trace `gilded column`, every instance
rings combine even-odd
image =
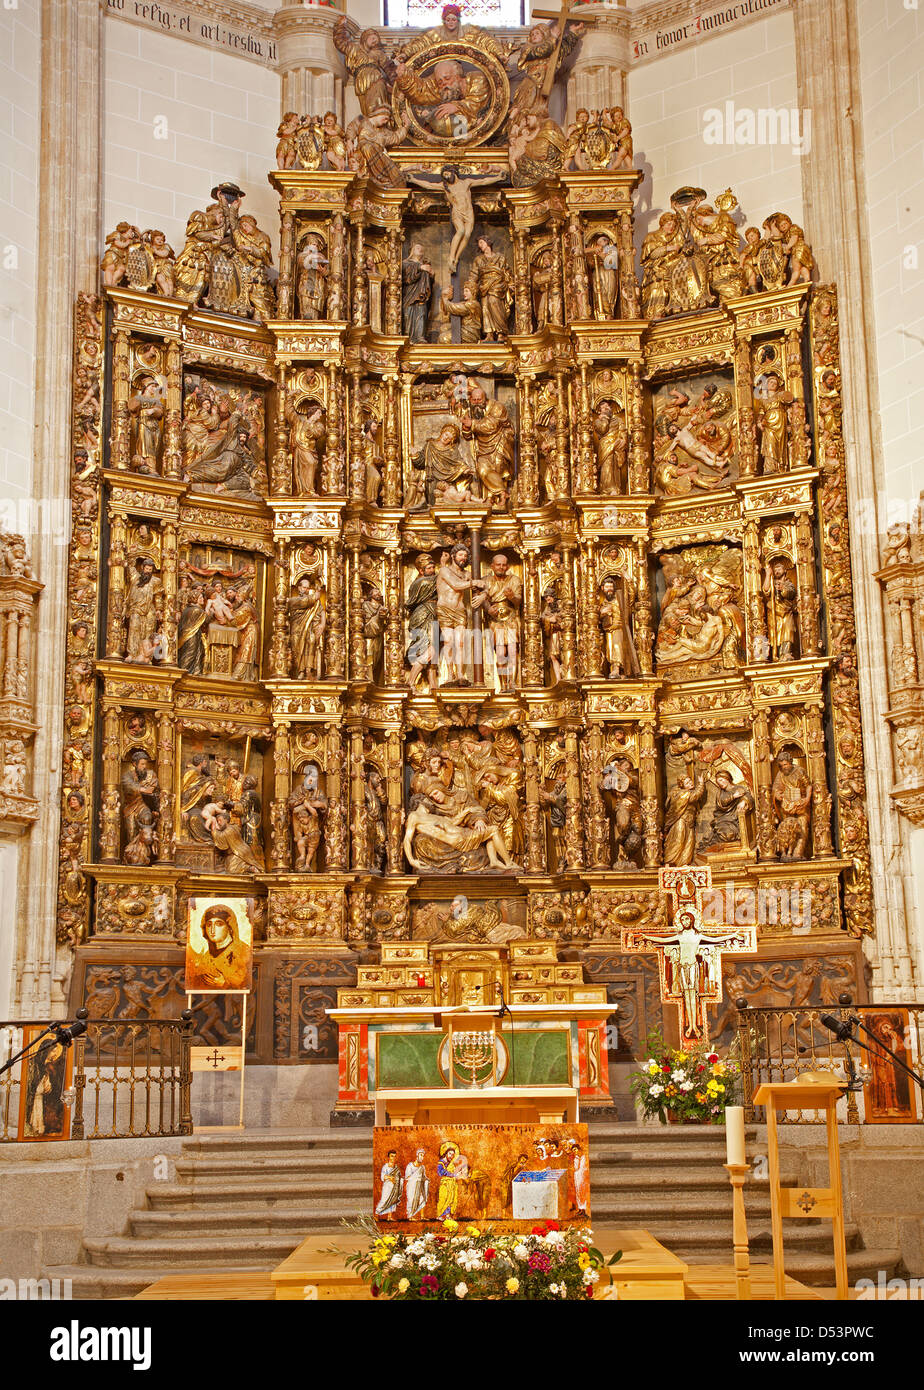
[[[112,363],[112,406],[111,467],[118,469],[128,469],[130,465],[131,444],[130,439],[130,422],[128,405],[130,393],[130,361],[129,334],[127,330],[117,329],[114,333],[114,343]]]
[[[5,698],[16,698],[18,685],[19,633],[18,613],[15,608],[9,608],[5,614],[6,626],[5,631],[3,677],[3,694]]]
[[[277,538],[275,550],[273,607],[273,630],[270,651],[270,670],[273,677],[284,678],[289,676],[291,660],[287,614],[290,542],[285,538]]]
[[[645,720],[640,723],[638,731],[638,762],[639,782],[644,841],[643,846],[643,864],[645,868],[654,868],[661,864],[661,833],[658,792],[657,754],[653,721]]]
[[[798,596],[798,609],[800,648],[801,656],[808,657],[817,654],[820,649],[818,622],[819,598],[815,580],[814,551],[814,540],[811,520],[807,511],[797,514],[795,525],[795,550]]]
[[[361,327],[368,322],[368,280],[365,267],[364,226],[361,219],[355,225],[354,235],[352,319],[354,326]]]
[[[552,237],[551,250],[552,254],[551,281],[548,298],[549,323],[561,326],[564,316],[564,289],[562,255],[561,220],[557,217],[552,218]]]
[[[611,868],[610,862],[608,825],[604,811],[601,789],[603,777],[604,754],[603,728],[595,723],[591,727],[585,739],[586,759],[585,775],[588,781],[588,802],[591,808],[590,824],[587,828],[588,855],[592,868]]]
[[[368,820],[365,799],[363,732],[362,727],[355,727],[350,730],[350,790],[352,854],[350,862],[354,869],[367,868]]]
[[[294,212],[284,211],[281,221],[279,275],[277,285],[277,297],[278,317],[282,320],[291,320],[294,316],[295,221]]]
[[[162,537],[163,631],[165,650],[165,659],[167,664],[175,664],[177,660],[178,646],[177,638],[178,548],[178,525],[172,521],[166,521],[163,526]]]
[[[402,267],[401,244],[401,229],[390,229],[388,235],[388,258],[386,278],[385,330],[388,335],[396,336],[401,334],[402,285],[401,280]]]
[[[106,643],[106,655],[112,659],[121,659],[124,655],[125,636],[124,625],[126,548],[127,530],[125,516],[116,513],[110,520],[110,547],[108,559],[109,582]]]
[[[386,837],[387,871],[397,875],[403,872],[402,830],[403,826],[403,765],[401,733],[399,729],[388,730],[386,735],[387,781]]]
[[[327,675],[335,679],[344,680],[346,671],[345,627],[346,623],[343,548],[339,537],[330,537],[327,541],[327,627],[325,635],[325,670]]]
[[[522,670],[523,684],[541,686],[543,682],[543,651],[541,630],[538,567],[538,555],[530,548],[525,555],[524,614],[524,640]]]
[[[560,596],[560,611],[562,623],[561,642],[562,679],[573,681],[576,677],[576,610],[574,586],[574,540],[562,541],[561,547],[563,560]]]
[[[278,373],[275,397],[275,445],[271,460],[271,491],[274,496],[288,496],[293,494],[293,465],[289,450],[289,432],[285,414],[287,394],[287,366],[281,362],[277,367]],[[328,463],[325,454],[325,469]]]
[[[516,334],[528,334],[532,332],[533,322],[525,231],[521,228],[515,226],[513,234]]]
[[[346,317],[346,267],[347,237],[345,221],[342,213],[336,212],[331,219],[330,228],[330,272],[328,278],[328,296],[327,313],[330,321],[343,321]]]
[[[365,474],[362,438],[363,420],[360,387],[362,376],[361,368],[355,366],[350,368],[350,442],[349,497],[352,502],[365,502]]]
[[[568,869],[573,870],[583,868],[583,838],[581,783],[578,738],[577,730],[570,729],[565,732],[565,771],[567,806],[565,832],[565,843]]]
[[[292,851],[289,829],[288,801],[291,789],[291,768],[290,725],[288,721],[282,721],[275,726],[273,751],[274,765],[274,795],[270,813],[271,837],[271,856],[273,868],[280,871],[291,869]]]
[[[338,371],[335,363],[329,363],[327,369],[326,427],[327,441],[324,458],[322,487],[326,496],[339,496],[345,492],[345,468],[341,419],[340,386]]]
[[[369,680],[370,676],[367,666],[365,641],[363,629],[362,594],[362,585],[360,563],[361,542],[357,537],[351,537],[347,543],[349,551],[350,576],[349,631],[350,663],[350,680],[355,681]]]
[[[767,632],[765,608],[762,593],[762,575],[759,532],[755,521],[749,520],[745,523],[743,534],[744,589],[746,608],[747,649],[749,662],[763,662],[768,659],[770,650]]]
[[[813,788],[812,803],[812,835],[813,853],[816,858],[830,856],[833,852],[831,833],[831,810],[832,800],[827,781],[822,701],[809,704],[806,713],[806,752],[807,772]]]
[[[326,790],[328,798],[328,809],[325,833],[326,867],[333,871],[345,871],[348,865],[347,829],[344,816],[343,755],[342,737],[339,725],[331,724],[327,729],[326,772]]]
[[[555,375],[556,385],[555,437],[556,469],[562,496],[567,497],[571,494],[571,482],[569,452],[569,431],[568,426],[569,418],[568,397],[565,373],[558,370]]]
[[[533,393],[535,384],[533,377],[524,377],[521,382],[521,391],[520,402],[521,412],[519,444],[519,467],[518,492],[520,503],[526,506],[534,506],[538,504],[539,494]]]
[[[790,468],[796,469],[808,466],[810,459],[810,446],[807,426],[801,354],[801,327],[787,330],[785,337],[787,372],[787,385],[794,398],[789,410],[791,425]]]
[[[638,538],[636,542],[636,567],[637,593],[634,608],[634,639],[640,667],[642,675],[651,675],[653,671],[653,650],[654,640],[651,597],[649,581],[648,560],[644,539]]]
[[[385,507],[397,507],[401,505],[402,486],[398,423],[397,396],[397,384],[394,377],[388,377],[385,383],[384,455],[383,498]]]
[[[576,489],[580,494],[594,494],[597,488],[596,461],[592,441],[590,399],[587,364],[582,361],[580,369],[579,406],[579,445]]]
[[[750,362],[750,344],[748,338],[737,339],[735,350],[735,371],[739,427],[738,432],[740,477],[752,477],[758,474],[758,453],[753,390]]]
[[[622,318],[637,319],[640,313],[639,292],[638,283],[635,271],[635,257],[632,226],[632,217],[630,211],[621,211],[618,220],[618,240],[620,279],[620,305]]]
[[[757,837],[759,857],[763,860],[773,859],[776,854],[776,839],[771,797],[772,771],[771,761],[772,757],[767,714],[766,710],[760,709],[755,713],[753,725],[753,743],[755,752]]]
[[[641,365],[633,362],[630,369],[631,375],[628,385],[626,406],[627,426],[630,436],[629,472],[630,484],[630,491],[643,494],[648,492],[650,485],[650,471],[643,410],[643,389],[641,379]]]
[[[120,711],[118,703],[106,700],[103,706],[102,789],[100,824],[99,856],[101,862],[118,862],[120,857],[120,816],[121,810],[119,785],[120,773],[119,723]]]
[[[586,660],[585,675],[592,678],[600,677],[602,673],[603,647],[602,635],[599,624],[598,601],[598,594],[596,582],[596,540],[591,537],[584,542],[584,558],[582,567],[585,590],[585,603],[581,618],[586,644]]]
[[[174,826],[175,808],[174,775],[175,761],[175,717],[168,711],[160,711],[157,716],[157,772],[160,788],[158,829],[159,851],[158,858],[161,863],[173,863],[175,856]]]
[[[400,552],[390,549],[385,555],[385,589],[386,623],[384,638],[384,679],[386,686],[397,687],[404,683],[402,606],[400,595]]]
[[[545,842],[540,801],[537,738],[536,733],[528,726],[523,732],[523,748],[525,791],[525,806],[524,815],[526,842],[526,868],[529,873],[543,873],[545,869]]]
[[[167,339],[166,358],[166,373],[167,379],[165,409],[164,477],[171,479],[179,479],[182,471],[182,351],[179,339],[171,337]]]

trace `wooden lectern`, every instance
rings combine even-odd
[[[825,1218],[832,1220],[837,1296],[838,1300],[848,1300],[848,1284],[842,1189],[836,1109],[845,1085],[832,1076],[823,1078],[806,1075],[786,1083],[763,1083],[753,1096],[754,1104],[765,1106],[767,1121],[775,1300],[785,1300],[785,1277],[782,1218]],[[830,1183],[827,1188],[781,1187],[780,1179],[777,1112],[790,1110],[825,1110]]]

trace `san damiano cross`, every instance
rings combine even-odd
[[[671,898],[671,927],[665,931],[650,927],[624,927],[621,936],[622,950],[658,953],[661,1001],[678,1004],[680,1018],[681,1048],[708,1040],[705,1004],[721,1002],[722,996],[721,964],[723,951],[734,954],[757,952],[756,924],[704,924],[702,916],[702,894],[711,887],[711,868],[705,866],[672,866],[659,868],[659,889]]]

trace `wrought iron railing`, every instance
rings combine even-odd
[[[842,1021],[856,1015],[919,1076],[924,1078],[924,1005],[897,1004],[855,1007],[845,995],[837,1006],[779,1008],[739,1007],[737,1033],[741,1059],[743,1095],[746,1118],[760,1122],[765,1120],[764,1107],[754,1105],[753,1096],[763,1082],[787,1082],[808,1071],[830,1072],[855,1085],[847,1090],[838,1111],[847,1123],[924,1123],[924,1098],[921,1091],[861,1029],[856,1036],[868,1046],[860,1047],[853,1041],[842,1041],[822,1023],[822,1017]],[[779,1115],[780,1123],[824,1123],[824,1112],[792,1111]]]
[[[91,1139],[184,1135],[192,1133],[191,1098],[191,1046],[195,1025],[190,1012],[177,1019],[86,1019],[86,1032],[71,1042],[72,1056],[51,1036],[32,1057],[27,1056],[0,1076],[0,1142],[62,1138]],[[14,1020],[0,1023],[0,1066],[16,1055],[29,1039],[50,1025],[50,1020]]]

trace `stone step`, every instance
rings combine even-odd
[[[337,1177],[372,1173],[372,1152],[351,1156],[315,1159],[312,1155],[271,1158],[255,1157],[246,1160],[208,1157],[192,1160],[180,1158],[176,1161],[175,1170],[178,1178],[186,1182],[204,1183],[242,1174],[258,1174],[265,1180],[275,1180],[309,1172]]]
[[[293,1130],[247,1130],[231,1134],[196,1134],[183,1143],[183,1154],[204,1153],[238,1153],[251,1155],[257,1150],[264,1150],[268,1153],[289,1150],[300,1151],[304,1150],[333,1152],[354,1149],[372,1149],[372,1128],[351,1130],[319,1130],[315,1131]]]
[[[810,1286],[834,1287],[836,1280],[834,1260],[829,1239],[825,1247],[817,1250],[795,1250],[790,1253],[788,1233],[785,1238],[784,1261],[786,1274]],[[847,1255],[848,1287],[853,1287],[860,1278],[877,1279],[879,1271],[884,1271],[887,1279],[894,1274],[901,1261],[901,1252],[896,1248],[848,1248]]]
[[[165,1184],[147,1189],[145,1194],[149,1209],[160,1211],[199,1209],[213,1212],[228,1207],[269,1207],[296,1203],[304,1205],[329,1198],[365,1204],[370,1197],[371,1181],[368,1171],[352,1181],[339,1178],[335,1181],[307,1178],[274,1183],[268,1186],[252,1177],[201,1186],[195,1185]]]
[[[300,1241],[309,1227],[315,1227],[321,1218],[336,1227],[338,1212],[350,1218],[357,1216],[366,1203],[350,1204],[345,1202],[337,1206],[281,1207],[264,1210],[240,1208],[223,1211],[219,1223],[208,1213],[189,1211],[158,1212],[138,1211],[129,1214],[129,1233],[143,1241],[214,1237],[221,1234],[248,1242],[259,1235],[280,1236],[292,1232],[293,1246]]]
[[[160,1269],[161,1273],[190,1268],[273,1268],[287,1257],[307,1234],[317,1231],[339,1232],[339,1216],[350,1218],[355,1214],[347,1211],[340,1213],[325,1213],[306,1221],[298,1232],[240,1237],[218,1231],[203,1237],[139,1240],[124,1236],[100,1240],[85,1240],[84,1249],[89,1265],[123,1269],[135,1267]]]
[[[141,1266],[122,1268],[81,1264],[64,1266],[47,1266],[43,1272],[44,1277],[71,1280],[72,1296],[75,1301],[90,1301],[131,1299],[145,1288],[169,1274],[178,1271],[166,1266]],[[217,1271],[213,1265],[184,1268],[181,1272],[191,1278],[198,1276],[206,1279]],[[252,1264],[238,1267],[241,1273],[250,1270],[263,1270],[271,1266]]]

